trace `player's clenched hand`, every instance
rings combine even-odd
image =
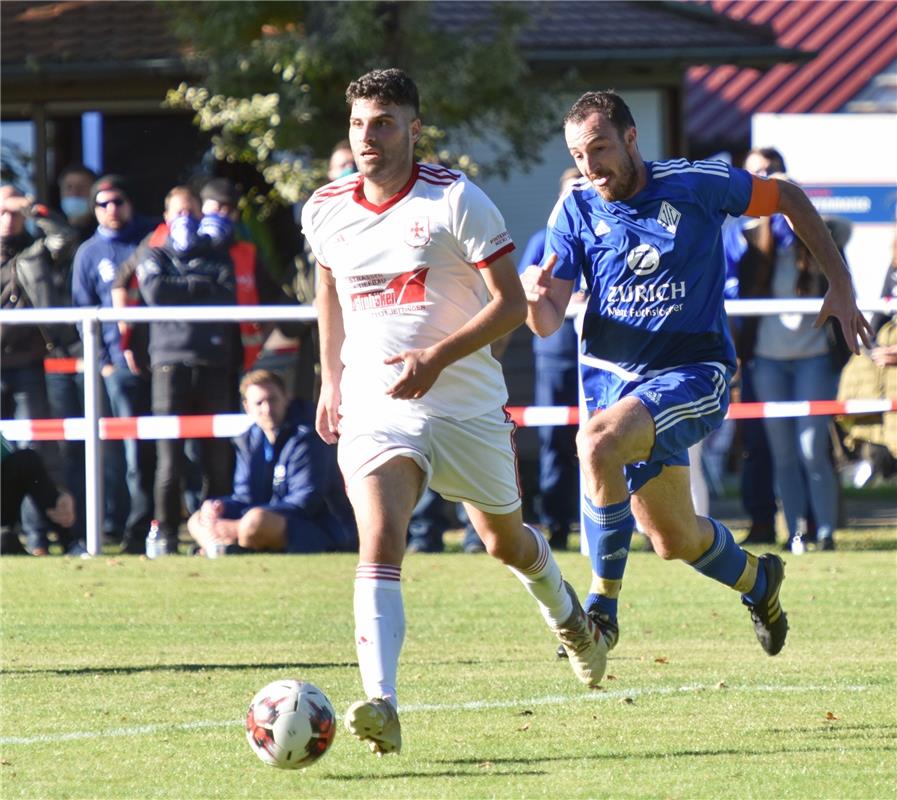
[[[339,436],[339,424],[340,418],[339,409],[341,398],[339,388],[322,387],[316,411],[316,429],[320,437],[328,444],[335,444]]]
[[[384,364],[391,365],[404,363],[404,368],[396,381],[386,390],[386,394],[395,399],[419,399],[433,386],[441,371],[441,367],[434,362],[426,349],[417,349],[404,351],[396,355],[384,359]]]
[[[830,286],[824,298],[823,303],[814,325],[819,328],[830,317],[836,318],[839,323],[847,345],[852,353],[857,354],[860,350],[860,343],[869,349],[872,345],[873,333],[871,325],[856,305],[852,292],[841,291],[837,292]]]
[[[527,267],[520,276],[526,297],[528,303],[537,303],[550,292],[552,272],[557,260],[556,254],[551,253],[544,266],[532,265]]]

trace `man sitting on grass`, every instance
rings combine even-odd
[[[237,454],[233,494],[229,497],[209,499],[188,520],[189,533],[204,552],[209,553],[211,547],[225,545],[225,552],[266,551],[296,553],[307,553],[349,550],[356,548],[357,533],[336,461],[335,448],[324,443],[314,430],[314,408],[300,399],[289,402],[283,382],[277,374],[264,370],[255,370],[246,374],[239,385],[244,409],[254,423],[247,432],[235,440]]]

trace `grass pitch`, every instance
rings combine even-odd
[[[788,557],[782,599],[792,625],[788,644],[775,659],[763,655],[738,596],[678,563],[664,563],[651,553],[633,552],[621,600],[621,642],[611,657],[603,690],[590,692],[576,682],[527,594],[510,574],[487,556],[417,554],[406,559],[403,577],[408,628],[400,673],[404,750],[400,756],[377,759],[341,729],[328,755],[305,771],[286,773],[263,765],[246,744],[241,721],[253,692],[278,677],[299,677],[320,685],[340,713],[362,694],[355,664],[351,612],[354,556],[170,558],[156,563],[133,557],[102,557],[91,560],[2,558],[2,724],[0,728],[0,797],[17,798],[727,798],[890,798],[897,796],[897,598],[895,550],[839,552]],[[578,589],[588,584],[588,562],[576,553],[563,553],[558,561]]]

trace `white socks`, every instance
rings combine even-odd
[[[384,564],[362,563],[357,566],[354,588],[354,610],[356,649],[364,690],[368,698],[384,697],[397,707],[396,686],[398,661],[405,634],[405,619],[400,580],[402,567]]]
[[[539,532],[528,525],[523,525],[537,541],[539,549],[535,562],[528,568],[521,570],[509,567],[512,572],[523,584],[526,589],[537,601],[540,611],[550,628],[557,629],[570,617],[573,611],[572,601],[564,584],[563,578],[546,539]]]

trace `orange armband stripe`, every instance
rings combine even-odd
[[[752,175],[752,190],[750,202],[743,215],[754,217],[769,216],[777,211],[780,193],[777,181],[772,179]]]

